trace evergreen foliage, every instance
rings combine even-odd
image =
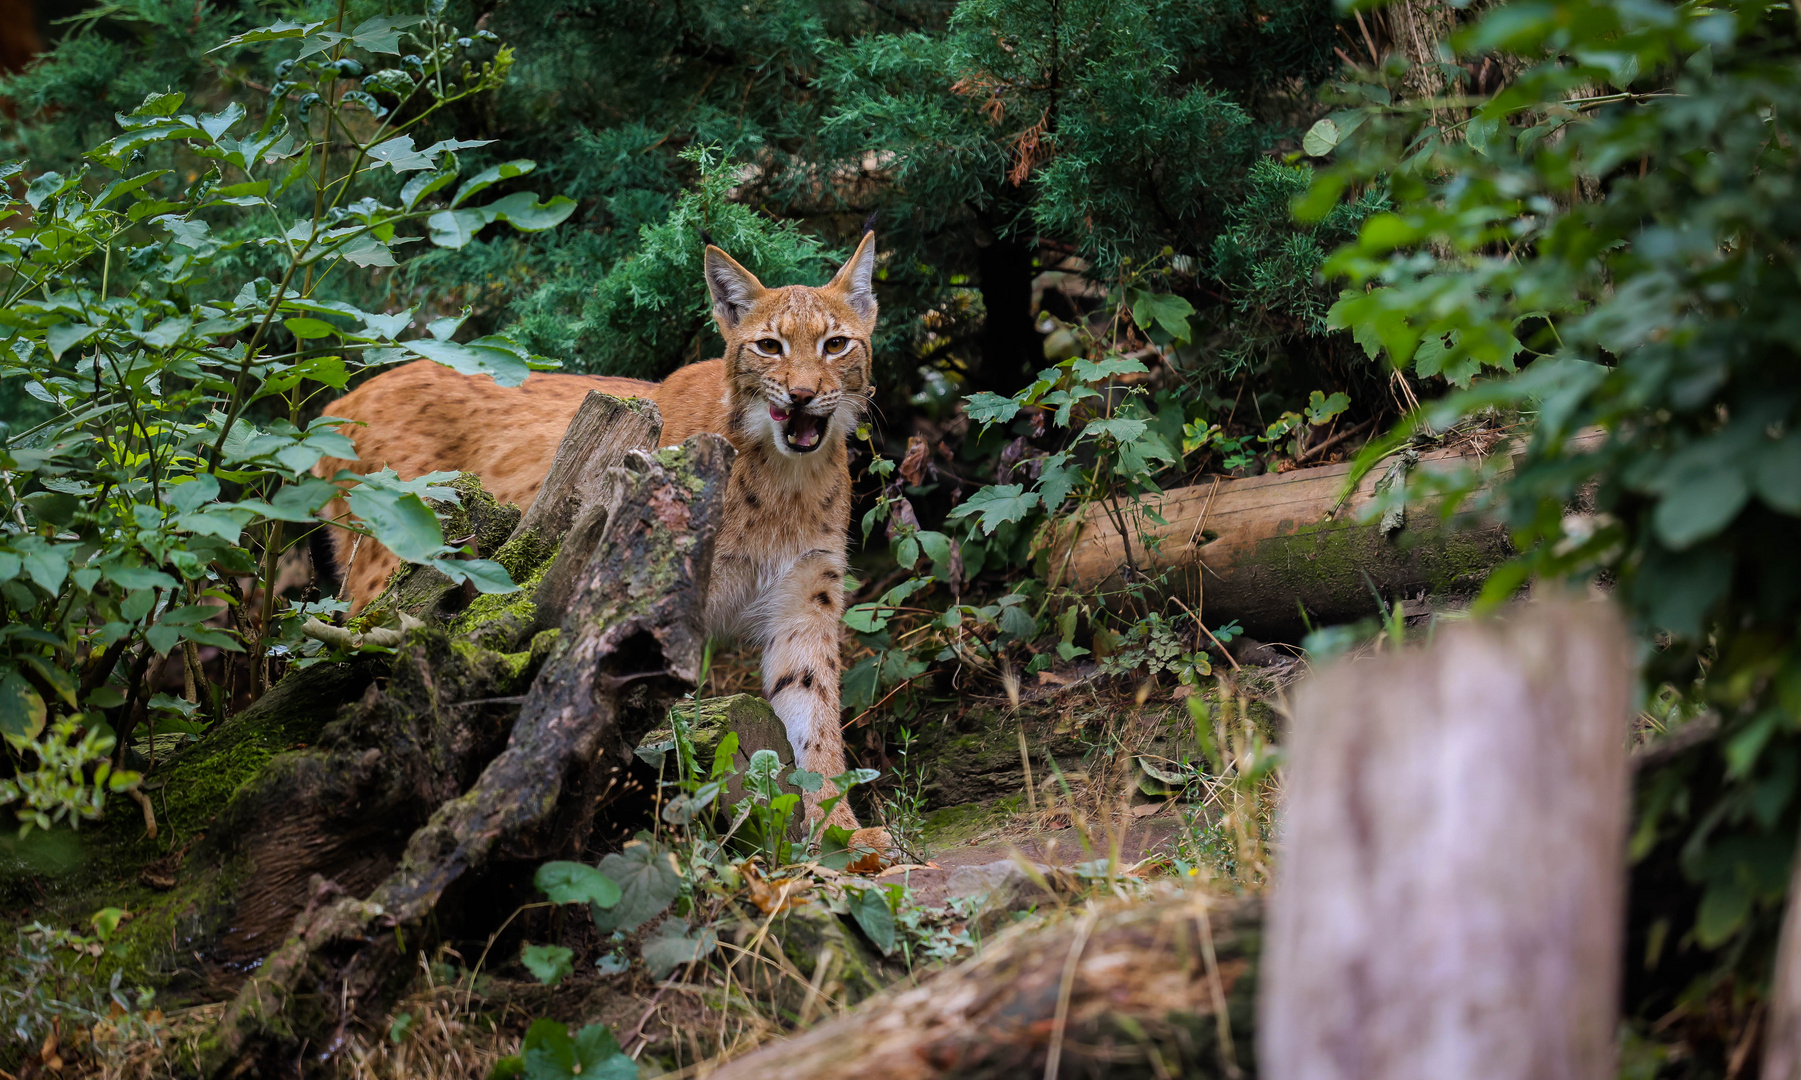
[[[1801,150],[1793,120],[1801,111],[1794,12],[1757,3],[1647,5],[1631,0],[1579,0],[1554,7],[1519,3],[1495,9],[1456,39],[1462,58],[1515,57],[1529,65],[1507,86],[1447,123],[1445,101],[1394,102],[1395,67],[1345,88],[1349,101],[1319,138],[1347,137],[1299,209],[1317,217],[1351,184],[1384,181],[1396,204],[1331,259],[1330,270],[1353,285],[1329,316],[1393,366],[1464,387],[1364,454],[1366,466],[1412,431],[1497,407],[1523,410],[1536,424],[1501,504],[1524,556],[1488,580],[1490,602],[1510,597],[1528,577],[1610,582],[1650,642],[1647,677],[1657,727],[1704,711],[1694,743],[1640,770],[1634,860],[1667,859],[1698,889],[1634,898],[1666,923],[1676,971],[1697,974],[1694,987],[1632,1002],[1649,1020],[1716,987],[1738,999],[1766,981],[1801,818],[1801,580],[1794,545],[1801,526],[1801,376],[1796,313],[1801,311]],[[1606,433],[1598,448],[1578,450],[1571,439],[1591,427]],[[1661,947],[1647,947],[1642,970],[1656,968]]]

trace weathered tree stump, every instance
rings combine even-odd
[[[1308,681],[1295,699],[1278,877],[1271,902],[1258,1041],[1263,1074],[1272,1080],[1597,1080],[1612,1076],[1621,954],[1632,663],[1614,612],[1602,604],[1533,604],[1507,621],[1452,626],[1429,649],[1342,665]]]
[[[1771,997],[1763,1055],[1762,1080],[1801,1080],[1801,853],[1798,853],[1790,883],[1780,942],[1772,976]]]
[[[1057,922],[1010,931],[988,943],[980,954],[925,979],[916,986],[879,995],[840,1019],[765,1047],[712,1073],[716,1080],[815,1080],[849,1075],[864,1080],[930,1080],[983,1077],[1237,1077],[1254,1074],[1252,1031],[1260,934],[1258,901],[1223,900],[1197,891],[1174,893],[1136,904],[1114,904],[1071,913]]]
[[[202,1050],[201,1063],[208,1076],[240,1075],[288,1059],[301,1039],[329,1057],[360,1008],[382,1005],[408,975],[406,958],[431,936],[433,917],[447,890],[494,864],[526,864],[581,850],[603,783],[633,760],[620,721],[621,689],[635,680],[678,680],[691,686],[698,674],[703,641],[698,628],[706,574],[732,456],[730,445],[715,435],[702,435],[654,457],[638,453],[608,475],[616,497],[605,530],[576,583],[561,631],[520,710],[504,749],[460,795],[453,786],[430,820],[413,834],[394,869],[362,900],[333,883],[316,878],[311,899],[285,942],[246,984]]]
[[[648,400],[619,398],[592,390],[582,403],[558,447],[549,472],[531,505],[525,509],[512,536],[517,538],[534,529],[546,537],[563,537],[583,511],[601,499],[607,470],[622,464],[629,451],[655,449],[661,436],[662,422],[656,405]]]

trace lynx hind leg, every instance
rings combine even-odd
[[[760,599],[764,642],[763,671],[765,695],[784,724],[799,767],[829,778],[846,772],[846,755],[840,727],[840,613],[843,600],[842,575],[837,559],[822,554],[802,559]],[[821,803],[838,793],[829,781],[817,792],[803,795],[808,824],[818,821]],[[847,801],[839,801],[826,821],[832,825],[854,830],[859,826]]]

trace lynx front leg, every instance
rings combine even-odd
[[[764,643],[763,676],[766,696],[784,724],[799,767],[829,778],[846,772],[845,752],[840,727],[840,616],[843,574],[836,559],[823,552],[801,558],[759,601]],[[818,820],[820,802],[837,794],[829,779],[819,792],[804,795],[808,823]],[[839,802],[827,820],[829,824],[854,830],[859,827],[847,801]]]

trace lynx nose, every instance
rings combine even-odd
[[[803,408],[816,396],[816,392],[813,388],[795,387],[790,387],[788,391],[791,405],[795,410]]]

